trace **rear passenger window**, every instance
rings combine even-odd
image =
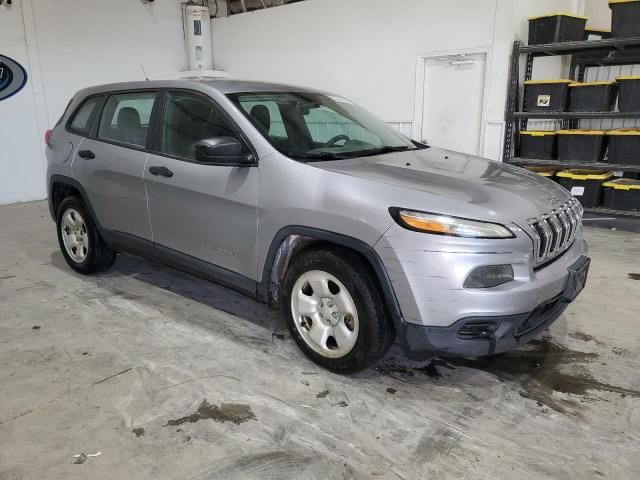
[[[70,129],[78,133],[87,134],[91,126],[92,120],[97,110],[98,105],[101,101],[101,97],[94,97],[86,100],[76,112],[74,117],[69,125]]]
[[[157,94],[157,92],[136,92],[111,95],[105,104],[98,129],[98,138],[134,146],[145,147],[151,114]]]

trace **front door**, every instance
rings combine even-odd
[[[113,233],[123,233],[151,241],[151,234],[143,174],[148,154],[145,150],[148,136],[147,132],[152,111],[158,92],[154,91],[116,93],[107,97],[94,135],[90,134],[79,143],[72,167],[73,176],[84,186],[99,223],[105,229]],[[78,112],[69,127],[75,129],[74,122],[81,122],[91,117],[86,110],[100,107],[102,98],[97,97],[88,99]],[[78,125],[79,132],[82,125]]]
[[[148,194],[150,214],[154,243],[256,281],[256,267],[258,167],[244,167],[216,166],[197,163],[195,156],[195,144],[200,140],[223,136],[236,138],[245,144],[237,128],[219,106],[206,96],[194,92],[170,91],[165,94],[163,115],[159,129],[158,153],[150,155],[144,174]]]

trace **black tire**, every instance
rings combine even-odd
[[[93,219],[81,199],[74,196],[70,196],[65,198],[60,204],[57,211],[56,220],[56,226],[59,245],[64,258],[68,265],[77,272],[84,274],[88,274],[105,271],[113,265],[116,257],[116,252],[107,245],[101,237]],[[66,211],[71,208],[79,213],[86,227],[86,236],[88,240],[88,245],[86,257],[82,262],[77,262],[69,255],[63,241],[62,232],[62,218]]]
[[[380,292],[366,264],[357,254],[347,249],[332,248],[327,250],[313,250],[302,252],[292,263],[286,272],[282,287],[282,307],[285,320],[290,333],[300,348],[312,361],[329,370],[343,374],[356,372],[367,368],[383,357],[393,343],[395,336],[393,326],[387,318],[386,311]],[[294,322],[291,299],[293,287],[300,276],[307,272],[315,270],[324,271],[334,276],[347,288],[356,306],[359,325],[358,337],[352,350],[341,358],[328,358],[313,350],[303,339]]]

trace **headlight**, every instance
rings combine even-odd
[[[389,209],[392,216],[398,224],[407,229],[415,231],[441,235],[486,239],[515,238],[513,232],[503,225],[495,223],[485,222],[450,216],[443,215],[432,213],[406,210],[395,207]]]

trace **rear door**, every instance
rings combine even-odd
[[[101,115],[93,123],[92,131],[77,147],[72,169],[74,177],[79,180],[85,189],[100,225],[111,233],[123,233],[147,240],[152,239],[143,174],[148,155],[147,146],[149,123],[158,94],[157,90],[131,92],[117,92],[103,96],[101,106]],[[82,106],[77,114],[82,113]]]
[[[161,119],[158,125],[156,152],[151,153],[144,174],[147,188],[154,243],[173,251],[217,266],[250,279],[256,280],[256,267],[258,168],[199,164],[195,158],[195,145],[198,141],[218,137],[235,137],[243,144],[246,152],[250,152],[249,144],[228,114],[208,96],[193,91],[177,90],[165,92]]]

